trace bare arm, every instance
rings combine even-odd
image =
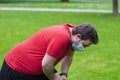
[[[64,57],[62,61],[61,72],[64,73],[68,73],[68,71],[72,61],[74,52],[70,52],[69,54]]]
[[[46,54],[43,59],[42,64],[42,68],[44,73],[49,79],[50,80],[54,80],[54,70],[53,72],[54,68],[54,64],[56,60],[56,59],[51,56],[50,55],[46,53]]]

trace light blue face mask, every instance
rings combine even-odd
[[[77,45],[73,43],[72,46],[74,50],[79,51],[83,51],[85,49],[82,44]]]

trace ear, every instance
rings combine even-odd
[[[81,34],[77,34],[77,37],[81,38]]]

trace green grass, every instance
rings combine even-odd
[[[120,15],[116,16],[114,16],[113,14],[109,14],[89,13],[71,13],[65,12],[67,13],[51,12],[34,12],[6,11],[0,11],[0,67],[1,67],[4,57],[11,48],[17,44],[25,40],[31,36],[31,35],[40,30],[46,27],[47,27],[58,24],[68,23],[72,23],[78,25],[84,23],[90,23],[97,27],[96,28],[98,32],[99,36],[99,40],[100,40],[98,45],[94,45],[88,48],[83,52],[78,53],[78,52],[75,53],[73,62],[69,71],[69,80],[120,80],[120,37],[119,30],[120,26],[119,22],[120,18]],[[60,63],[57,67],[58,70],[60,70]]]
[[[89,2],[76,2],[72,3],[74,2],[64,3],[51,3],[53,2],[49,3],[51,2],[45,3],[40,3],[42,2],[34,3],[0,3],[0,7],[23,7],[28,8],[26,7],[37,8],[65,8],[80,9],[89,9],[102,10],[100,9],[107,10],[112,10],[112,8],[113,6],[111,1],[109,0],[110,1],[102,2],[95,2],[97,3]],[[119,8],[120,10],[120,5]]]

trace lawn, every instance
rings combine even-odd
[[[71,67],[69,71],[68,78],[70,80],[120,80],[120,37],[119,30],[120,26],[119,22],[120,18],[120,15],[116,16],[115,16],[112,14],[87,13],[71,13],[65,12],[67,13],[59,12],[31,12],[9,11],[0,11],[0,67],[1,67],[4,57],[11,48],[17,44],[25,40],[35,33],[36,32],[44,28],[54,25],[66,23],[72,23],[78,25],[82,24],[83,23],[88,23],[93,24],[96,28],[98,32],[99,38],[99,43],[98,45],[94,45],[86,49],[85,51],[81,52],[75,52],[74,59],[72,63]],[[60,70],[60,64],[58,64],[56,68],[59,70]]]
[[[81,0],[77,2],[62,3],[58,2],[56,2],[54,3],[50,1],[45,3],[46,2],[41,2],[27,3],[28,2],[22,3],[18,2],[17,4],[17,2],[13,3],[0,3],[0,7],[25,7],[40,8],[65,8],[80,9],[89,9],[102,10],[100,9],[107,10],[112,10],[112,5],[113,7],[112,2],[112,0]],[[73,1],[75,0],[71,0],[69,1]],[[40,0],[43,1],[45,0]],[[60,0],[55,0],[58,1]],[[119,8],[120,10],[120,5]],[[26,0],[28,1],[30,0]],[[120,4],[120,1],[119,2]]]

